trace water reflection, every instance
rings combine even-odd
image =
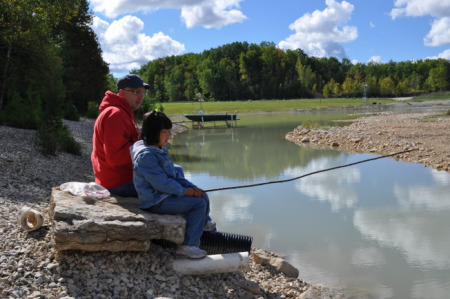
[[[344,207],[349,208],[353,207],[358,200],[358,197],[355,190],[347,187],[350,184],[356,183],[360,181],[360,172],[358,168],[346,168],[344,169],[334,170],[317,174],[303,178],[296,183],[296,188],[299,192],[308,197],[314,198],[320,201],[325,201],[330,203],[333,212],[337,212]],[[297,177],[309,173],[329,168],[329,165],[342,165],[346,163],[345,155],[340,155],[342,156],[333,159],[323,158],[311,161],[307,168],[288,169],[285,173],[293,177]]]
[[[286,254],[289,261],[300,269],[300,277],[311,283],[320,283],[331,287],[342,288],[351,295],[358,298],[445,298],[450,291],[450,226],[450,174],[433,170],[414,163],[401,162],[387,158],[317,174],[287,183],[209,193],[211,204],[211,214],[219,226],[219,230],[253,236],[255,246]],[[284,134],[296,127],[305,116],[284,115],[277,118],[254,117],[237,129],[191,130],[177,137],[172,152],[174,160],[185,168],[186,175],[202,188],[208,189],[264,182],[270,180],[284,180],[312,172],[375,157],[367,154],[351,154],[329,149],[319,149],[301,146],[284,140]]]

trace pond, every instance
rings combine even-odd
[[[450,292],[450,198],[450,174],[415,164],[385,158],[369,162],[316,174],[286,183],[275,183],[256,187],[210,192],[212,218],[217,222],[219,230],[253,237],[253,246],[281,254],[300,271],[300,278],[311,284],[322,284],[358,298],[445,298]],[[174,161],[183,166],[188,178],[203,189],[211,189],[289,179],[317,171],[375,157],[370,154],[354,154],[331,149],[321,149],[298,145],[284,139],[284,135],[304,121],[317,122],[325,125],[333,120],[355,118],[355,113],[305,113],[241,115],[237,128],[209,128],[202,130],[191,129],[175,138],[171,152]]]

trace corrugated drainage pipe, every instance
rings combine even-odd
[[[201,239],[201,243],[200,248],[207,251],[209,255],[212,254],[221,254],[241,252],[250,252],[252,243],[252,237],[243,235],[229,233],[223,232],[203,232]],[[152,240],[152,243],[163,246],[163,247],[172,249],[176,248],[176,244],[173,243],[166,240],[159,240]]]

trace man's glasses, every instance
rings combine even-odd
[[[136,90],[128,90],[124,89],[124,91],[130,92],[134,94],[135,95],[144,95],[144,96],[148,94],[147,91],[147,90],[142,91]]]

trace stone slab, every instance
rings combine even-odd
[[[52,189],[49,213],[55,247],[58,250],[113,251],[148,251],[152,239],[161,239],[176,243],[183,243],[185,230],[185,219],[178,215],[165,215],[153,214],[139,209],[139,200],[135,198],[128,198],[113,196],[103,199],[93,199],[86,196],[76,196],[60,190],[58,186]]]

